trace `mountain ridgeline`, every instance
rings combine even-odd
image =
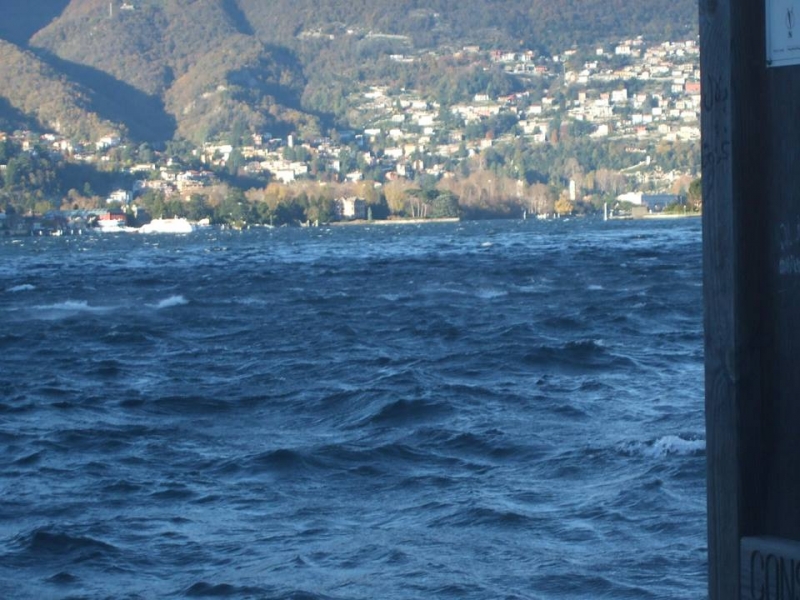
[[[346,121],[342,97],[357,84],[402,82],[422,88],[443,78],[463,76],[470,64],[445,72],[437,61],[423,61],[401,68],[390,60],[391,55],[415,55],[428,50],[459,49],[467,45],[498,49],[529,49],[548,56],[576,46],[584,48],[638,35],[658,40],[683,39],[696,35],[696,3],[690,0],[487,0],[456,3],[442,0],[168,0],[6,0],[0,28],[0,76],[6,83],[0,91],[0,125],[25,127],[33,123],[72,137],[92,140],[114,133],[147,143],[183,139],[196,143],[233,138],[235,133],[256,132],[318,134],[337,119]]]

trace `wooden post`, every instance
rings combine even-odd
[[[794,52],[792,39],[796,36],[800,59],[800,26],[794,31],[794,6],[800,15],[799,0],[700,0],[702,119],[703,205],[708,503],[709,600],[785,600],[800,598],[800,65],[768,63],[767,56],[776,47],[770,36],[779,35],[790,39],[786,56]],[[774,25],[768,36],[767,21]]]

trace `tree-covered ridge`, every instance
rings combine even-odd
[[[334,33],[358,26],[367,32],[408,36],[415,48],[422,49],[450,44],[459,47],[465,44],[504,47],[521,45],[556,54],[576,44],[584,45],[605,42],[617,38],[640,34],[662,39],[681,38],[694,35],[696,31],[696,3],[689,0],[654,0],[632,2],[628,0],[493,0],[458,2],[447,0],[358,0],[346,2],[339,0],[238,0],[238,5],[253,30],[259,35],[289,44],[291,38],[309,32]]]
[[[7,104],[19,113],[33,117],[44,127],[70,137],[86,140],[95,140],[105,135],[125,133],[125,127],[120,123],[104,119],[93,110],[92,92],[60,73],[31,52],[23,50],[13,44],[0,40],[0,81],[3,81],[2,96]]]
[[[132,137],[139,140],[162,141],[175,136],[197,142],[228,137],[234,128],[244,126],[247,131],[285,131],[304,127],[315,118],[302,110],[300,101],[305,83],[302,66],[291,52],[278,46],[265,44],[253,35],[233,0],[161,1],[157,2],[137,1],[73,0],[61,16],[31,38],[30,47],[73,78],[112,98],[104,107],[122,106],[134,122],[129,124]],[[135,114],[143,103],[149,105],[148,116]],[[137,97],[137,101],[126,106],[126,98]]]
[[[240,34],[232,35],[216,52],[204,54],[186,74],[178,78],[166,94],[167,108],[171,113],[179,116],[178,136],[197,143],[218,139],[241,138],[242,133],[270,131],[274,134],[285,134],[302,127],[311,117],[300,111],[300,100],[305,84],[302,68],[289,53],[276,48],[270,49]]]
[[[200,0],[193,2],[170,0],[155,2],[125,2],[101,0],[72,0],[62,15],[31,38],[30,46],[48,51],[63,59],[96,68],[148,94],[162,95],[178,77],[183,75],[196,64],[198,58],[216,50],[231,36],[237,33],[218,0]]]

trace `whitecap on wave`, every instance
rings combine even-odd
[[[651,452],[657,457],[671,455],[679,455],[683,456],[696,454],[705,451],[706,443],[705,439],[685,439],[679,436],[669,435],[661,438],[655,441],[651,448]]]
[[[507,296],[508,292],[503,290],[489,289],[482,289],[476,292],[476,296],[481,299],[486,300],[491,300],[502,297]]]
[[[88,301],[82,300],[78,301],[72,300],[65,301],[49,305],[38,305],[33,307],[34,310],[43,311],[51,311],[56,312],[60,311],[67,312],[100,312],[111,309],[108,307],[104,307],[90,306]]]
[[[703,439],[689,439],[674,435],[668,435],[657,439],[652,442],[630,442],[622,445],[621,450],[626,453],[633,454],[638,454],[649,457],[656,458],[663,458],[669,456],[691,456],[704,452],[706,448],[706,441]]]
[[[28,284],[23,284],[8,288],[6,292],[17,293],[17,292],[30,291],[36,289],[34,285]]]
[[[155,308],[160,309],[169,308],[188,304],[188,300],[184,296],[180,295],[174,295],[169,297],[162,300],[155,305]]]
[[[32,306],[28,309],[34,319],[45,320],[58,320],[73,317],[77,315],[102,314],[115,310],[112,306],[92,306],[87,301],[81,300],[68,300],[62,302],[46,305],[38,305]]]

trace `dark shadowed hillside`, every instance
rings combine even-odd
[[[54,19],[59,16],[66,7],[70,4],[70,0],[25,0],[21,1],[5,0],[2,4],[2,17],[0,17],[0,38],[22,45],[26,44],[28,39],[38,31],[45,27]]]

